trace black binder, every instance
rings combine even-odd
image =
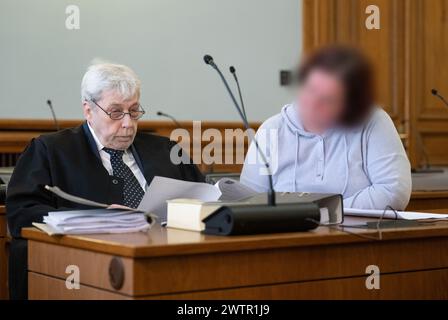
[[[343,223],[343,204],[341,195],[327,194],[291,193],[277,193],[277,206],[270,206],[266,204],[266,194],[259,194],[243,201],[223,203],[221,207],[204,219],[205,227],[204,233],[216,235],[236,235],[268,233],[293,232],[306,231],[314,229],[321,223]]]

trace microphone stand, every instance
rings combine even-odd
[[[234,235],[285,232],[307,231],[316,228],[321,218],[319,207],[317,203],[305,200],[300,202],[276,204],[276,194],[273,186],[272,173],[270,166],[255,137],[253,141],[268,173],[269,185],[267,204],[233,203],[223,205],[203,220],[205,227],[204,233],[216,235]],[[209,54],[204,57],[204,62],[215,69],[219,75],[236,109],[242,120],[246,130],[251,129],[245,115],[238,104],[224,76]]]
[[[179,128],[184,129],[182,125],[178,122],[176,118],[169,114],[159,111],[157,113],[158,117],[159,116],[168,118],[173,121],[174,124]]]
[[[241,90],[240,86],[239,81],[236,75],[236,70],[234,66],[231,66],[229,69],[229,70],[232,74],[237,85],[237,87],[239,95],[241,105],[242,109],[242,113],[243,113],[245,118],[247,119],[247,115],[246,113],[244,104]]]
[[[47,105],[48,105],[51,111],[55,126],[57,132],[58,130],[59,132],[60,128],[55,112],[53,107],[52,104],[51,100],[48,99],[47,101]]]
[[[243,122],[244,126],[247,131],[251,129],[246,117],[239,106],[237,101],[230,88],[227,81],[218,67],[214,62],[212,57],[209,54],[204,57],[204,62],[212,67],[216,70],[225,86],[226,89],[231,98],[234,105],[237,110],[239,115]],[[272,206],[276,206],[276,198],[275,191],[273,186],[272,173],[270,166],[265,155],[259,146],[257,139],[254,136],[253,140],[257,150],[262,159],[263,163],[267,170],[268,174],[269,183],[268,200],[268,205]]]

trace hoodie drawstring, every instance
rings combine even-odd
[[[298,163],[299,153],[299,143],[300,139],[299,134],[296,130],[295,134],[296,138],[296,154],[294,167],[293,182],[292,180],[293,186],[293,192],[297,192],[296,187],[296,175]]]
[[[346,191],[348,186],[349,176],[349,162],[348,147],[347,138],[345,134],[344,135],[345,154],[345,162],[346,172],[345,181],[342,193],[340,194],[344,195]]]

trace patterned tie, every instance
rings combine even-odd
[[[129,167],[124,163],[123,158],[124,150],[116,150],[108,148],[103,148],[104,151],[111,155],[111,163],[113,171],[114,176],[124,179],[124,205],[133,208],[137,208],[141,201],[144,195],[144,191],[139,183],[137,179]]]

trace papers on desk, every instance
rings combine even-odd
[[[214,186],[219,189],[222,193],[219,199],[221,201],[240,201],[251,197],[257,194],[254,190],[250,188],[235,180],[228,178],[221,178]]]
[[[137,210],[153,213],[160,217],[160,221],[166,221],[167,209],[167,201],[177,199],[193,199],[205,202],[214,202],[219,200],[228,201],[238,201],[242,199],[247,198],[256,194],[256,192],[249,188],[234,180],[226,178],[220,180],[214,185],[203,183],[191,182],[156,176],[151,183],[146,192]]]
[[[127,233],[145,231],[149,229],[151,225],[148,223],[144,213],[118,209],[93,209],[89,210],[78,210],[49,212],[43,219],[45,224],[36,223],[32,224],[50,235],[67,234],[87,234],[110,233]]]
[[[50,212],[44,219],[45,224],[37,223],[33,225],[50,234],[76,234],[99,233],[125,233],[149,230],[150,225],[145,219],[150,216],[154,222],[157,217],[161,223],[166,222],[167,208],[167,201],[180,198],[187,199],[194,199],[201,202],[236,201],[253,196],[256,192],[234,180],[226,178],[222,179],[215,185],[185,181],[156,176],[150,184],[137,210],[105,209],[111,205],[96,202],[69,194],[54,186],[45,186],[46,189],[60,197],[72,202],[87,206],[99,207],[103,209],[62,211]]]
[[[44,216],[43,223],[33,223],[34,226],[50,235],[75,234],[123,233],[130,233],[148,230],[155,221],[156,217],[146,212],[124,207],[117,209],[107,209],[111,205],[96,202],[69,194],[54,186],[53,187],[46,185],[45,189],[66,200],[79,204],[99,208],[97,209],[60,211],[48,212],[48,216]]]
[[[396,211],[396,215],[393,210],[387,210],[383,217],[387,219],[414,220],[439,219],[448,219],[448,214],[441,214],[427,213],[404,211]],[[344,208],[344,215],[367,217],[374,218],[380,218],[383,214],[385,210],[370,210],[362,209]]]

